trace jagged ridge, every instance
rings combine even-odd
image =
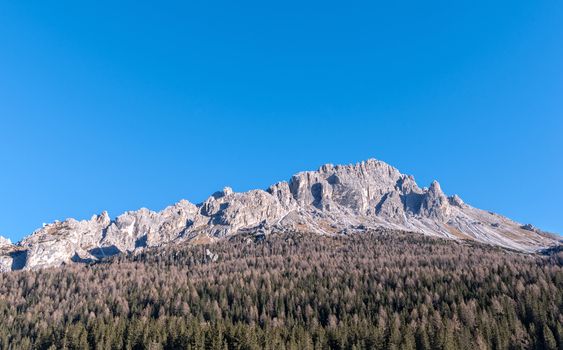
[[[266,190],[255,190],[243,193],[235,193],[229,187],[212,195],[203,203],[196,205],[184,200],[159,212],[143,209],[127,212],[111,220],[107,212],[82,221],[71,219],[46,225],[14,245],[0,240],[0,270],[33,269],[60,265],[64,263],[94,261],[109,255],[181,241],[207,242],[243,231],[269,232],[274,231],[308,231],[323,234],[335,234],[363,230],[380,226],[457,239],[469,239],[523,251],[534,251],[558,244],[554,238],[528,225],[522,225],[502,216],[471,207],[456,196],[447,197],[436,180],[427,188],[420,188],[412,176],[402,174],[395,168],[381,161],[372,159],[354,165],[338,166],[327,164],[317,170],[295,174],[289,181],[275,184]]]

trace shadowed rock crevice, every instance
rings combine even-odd
[[[90,254],[98,259],[101,259],[119,254],[122,251],[119,248],[114,245],[110,245],[112,246],[103,247],[99,247],[92,249],[88,251]]]
[[[17,270],[21,270],[25,267],[27,256],[28,251],[26,250],[22,250],[24,251],[19,251],[13,252],[9,254],[12,259],[11,270],[13,271]]]

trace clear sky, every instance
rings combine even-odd
[[[469,203],[560,234],[563,230],[563,2],[559,0],[533,1],[371,1],[367,2],[319,1],[159,1],[4,1],[0,3],[0,233],[16,241],[46,222],[72,217],[83,219],[107,209],[112,217],[144,206],[157,211],[183,198],[197,203],[228,184],[238,191],[266,187],[301,170],[312,170],[324,163],[352,163],[374,156],[414,176],[422,187],[437,179],[447,194],[458,194]]]

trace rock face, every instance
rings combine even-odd
[[[11,240],[6,238],[2,236],[0,236],[0,248],[8,246],[11,246],[12,244]]]
[[[456,239],[469,239],[522,251],[533,251],[557,245],[557,240],[530,225],[522,225],[499,215],[474,208],[466,204],[456,195],[447,197],[436,180],[427,188],[420,188],[412,176],[401,174],[398,170],[383,162],[371,159],[354,165],[339,166],[325,165],[318,170],[296,174],[289,181],[275,184],[266,190],[256,190],[236,194],[230,187],[215,193],[198,206],[184,200],[159,212],[143,209],[127,212],[111,220],[106,212],[83,221],[71,219],[46,225],[15,245],[0,237],[0,271],[43,268],[76,262],[90,262],[115,254],[182,241],[207,242],[242,232],[253,232],[261,235],[274,231],[307,231],[322,234],[334,234],[360,231],[381,226]]]

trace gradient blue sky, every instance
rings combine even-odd
[[[323,163],[351,163],[375,156],[414,176],[423,187],[436,178],[448,194],[458,193],[466,202],[559,233],[563,232],[563,2],[556,0],[539,1],[371,1],[367,2],[295,1],[271,2],[222,1],[143,2],[135,1],[2,1],[0,14],[0,233],[16,241],[46,222],[69,217],[86,218],[107,209],[112,216],[144,206],[158,210],[183,198],[198,202],[227,184],[238,191],[266,187],[301,170],[315,169]]]

